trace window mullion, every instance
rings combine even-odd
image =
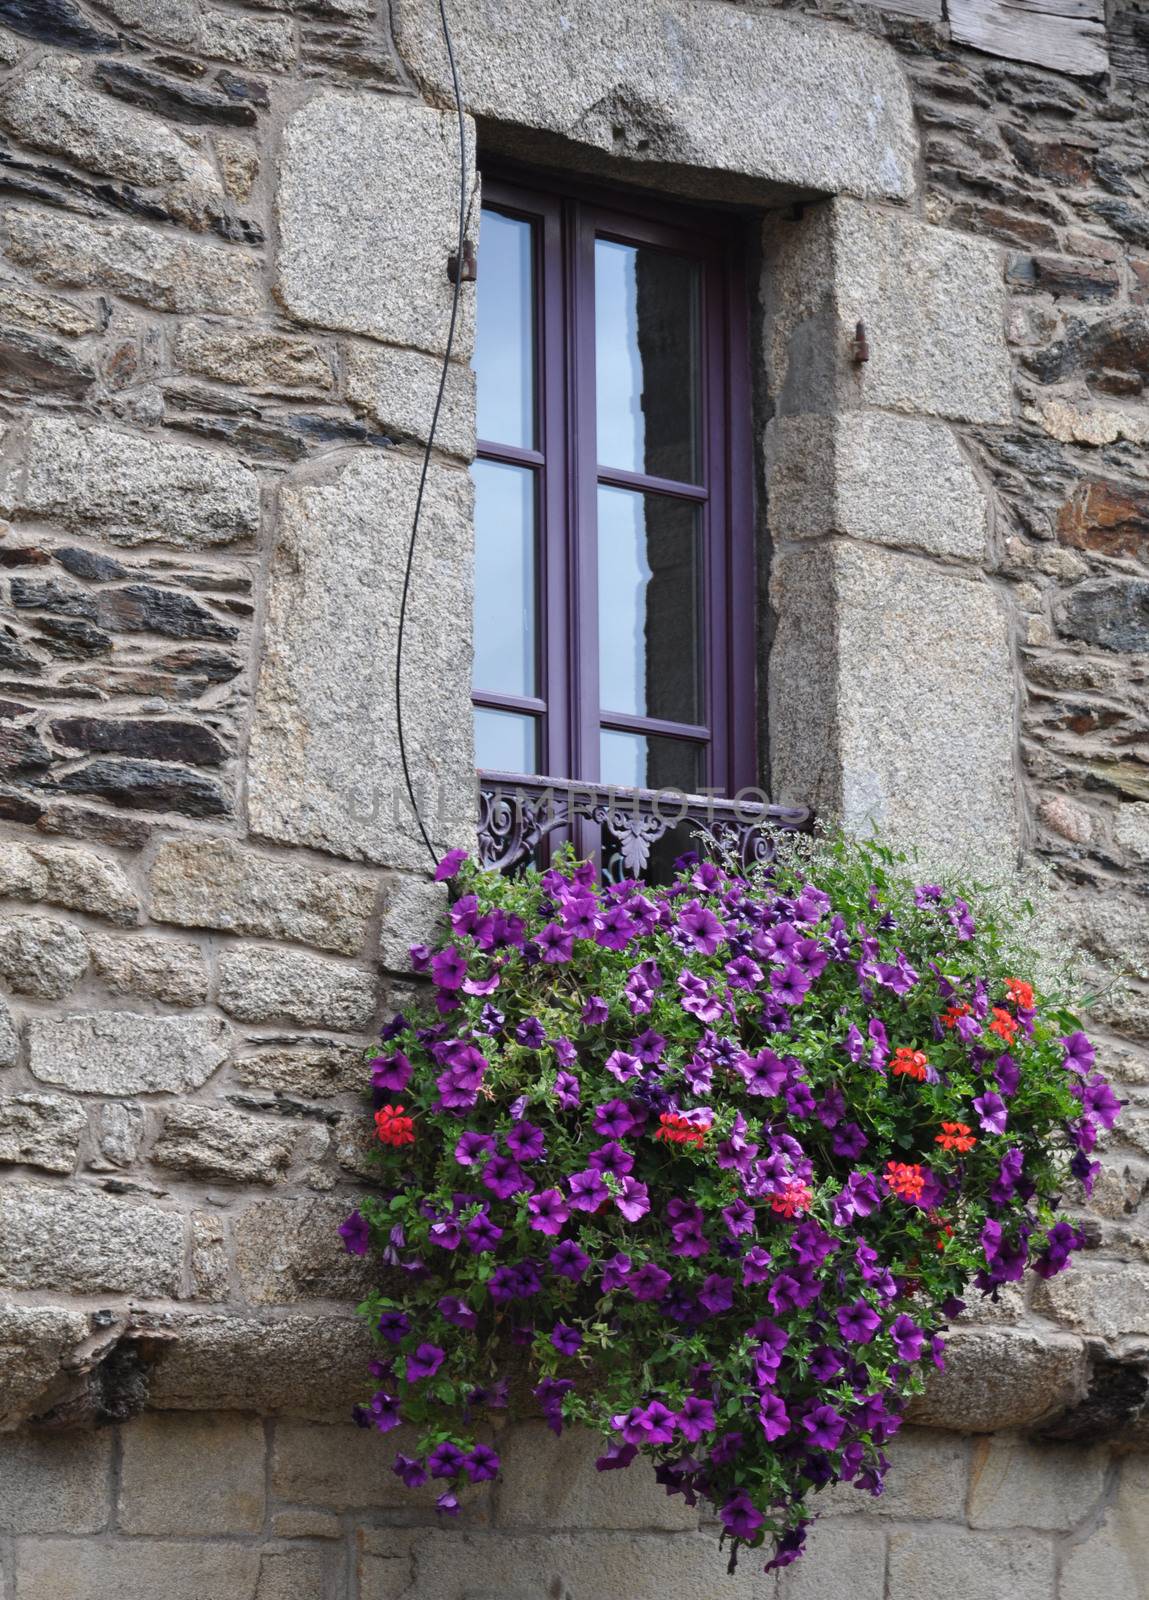
[[[599,699],[597,504],[597,439],[595,391],[595,241],[593,212],[578,202],[572,204],[573,225],[571,231],[572,313],[569,335],[574,401],[571,445],[574,504],[572,520],[572,638],[575,646],[574,657],[572,721],[575,731],[576,777],[595,782],[599,774]]]

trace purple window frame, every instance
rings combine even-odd
[[[533,223],[536,449],[528,450],[479,438],[475,458],[534,469],[536,538],[537,698],[473,690],[474,706],[535,715],[539,720],[538,775],[595,784],[600,772],[600,728],[691,739],[704,744],[704,791],[727,797],[758,783],[756,732],[755,570],[748,309],[743,225],[738,219],[580,187],[546,190],[483,173],[483,207]],[[596,441],[595,336],[595,240],[600,237],[663,249],[698,260],[700,268],[701,485],[693,485],[598,465]],[[691,725],[604,711],[599,702],[597,493],[600,483],[693,501],[701,507],[703,561],[702,660],[703,724]],[[594,824],[572,818],[574,843],[580,854],[597,854],[600,839]]]

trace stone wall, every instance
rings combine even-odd
[[[527,1429],[510,1445],[505,1479],[457,1534],[402,1508],[372,1440],[336,1424],[358,1391],[366,1346],[351,1309],[364,1280],[333,1235],[364,1170],[361,1051],[439,907],[398,782],[392,668],[398,582],[449,313],[457,151],[433,4],[375,0],[0,0],[0,586],[0,1426],[14,1429],[0,1453],[0,1572],[7,1600],[169,1593],[173,1599],[502,1595],[574,1595],[718,1592],[721,1559],[666,1500],[588,1476],[580,1452]],[[1108,1063],[1131,1101],[1089,1214],[1091,1252],[1067,1275],[958,1329],[881,1506],[834,1512],[781,1592],[1051,1600],[1145,1600],[1145,1458],[1108,1454],[1149,1443],[1149,911],[1149,466],[1149,14],[1134,0],[1084,34],[1088,75],[1068,33],[1045,66],[977,52],[930,0],[871,10],[832,0],[780,7],[715,0],[570,1],[454,0],[467,103],[486,149],[685,196],[715,196],[764,221],[758,431],[769,490],[760,565],[776,609],[762,646],[775,789],[945,848],[973,844],[1004,866],[1021,850],[1052,863],[1073,937],[1136,975],[1096,1009]],[[473,815],[469,714],[471,303],[468,290],[416,561],[406,683],[414,766],[437,839],[459,843]],[[858,367],[848,344],[863,319],[871,358]],[[729,1588],[764,1593],[749,1568]]]
[[[430,1491],[419,1499],[378,1468],[379,1440],[348,1425],[315,1425],[230,1412],[149,1415],[126,1427],[71,1434],[26,1434],[9,1441],[0,1491],[0,1567],[21,1600],[273,1600],[533,1600],[541,1594],[593,1600],[649,1595],[681,1600],[713,1595],[738,1600],[910,1600],[939,1595],[976,1600],[1093,1600],[1096,1595],[1143,1597],[1145,1520],[1149,1515],[1149,1467],[1144,1456],[1112,1457],[1104,1446],[1033,1446],[1011,1435],[974,1439],[909,1429],[890,1446],[894,1466],[885,1496],[874,1502],[852,1490],[830,1492],[806,1557],[784,1574],[766,1579],[748,1556],[729,1578],[717,1546],[717,1529],[665,1495],[642,1463],[631,1469],[625,1493],[592,1467],[598,1447],[590,1435],[554,1438],[542,1424],[519,1424],[501,1442],[505,1466],[498,1482],[475,1491],[456,1525],[436,1525]]]

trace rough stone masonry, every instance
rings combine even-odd
[[[364,1176],[360,1053],[440,907],[397,790],[391,664],[402,553],[446,333],[457,150],[434,4],[377,0],[0,0],[0,1310],[0,1590],[8,1600],[451,1600],[850,1594],[852,1600],[1145,1600],[1149,1590],[1149,443],[1149,16],[1146,0],[1022,12],[990,0],[797,0],[569,0],[453,0],[469,120],[485,153],[739,207],[762,228],[757,328],[764,601],[761,703],[771,705],[774,792],[886,825],[935,849],[974,843],[997,865],[1038,857],[1057,875],[1067,930],[1088,955],[1131,974],[1094,1012],[1106,1059],[1130,1102],[1087,1216],[1091,1248],[1068,1276],[973,1315],[904,1436],[882,1501],[834,1492],[807,1559],[775,1584],[746,1567],[727,1580],[710,1531],[640,1478],[620,1489],[591,1470],[587,1441],[516,1424],[502,1477],[448,1530],[391,1478],[380,1443],[345,1423],[366,1353],[352,1309],[364,1279],[333,1233]],[[433,463],[411,615],[408,688],[415,768],[443,842],[460,843],[474,815],[469,719],[471,301],[468,295]],[[860,375],[845,354],[857,318],[870,328],[871,361]]]

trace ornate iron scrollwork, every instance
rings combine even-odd
[[[616,842],[611,857],[625,873],[640,878],[649,864],[653,847],[670,829],[694,823],[701,848],[733,852],[745,868],[770,861],[774,852],[773,833],[806,830],[812,821],[808,808],[784,807],[742,798],[735,801],[700,795],[684,795],[666,791],[630,790],[542,777],[528,778],[506,773],[482,773],[479,777],[478,857],[484,867],[508,872],[528,860],[547,835],[582,818],[599,825]]]

